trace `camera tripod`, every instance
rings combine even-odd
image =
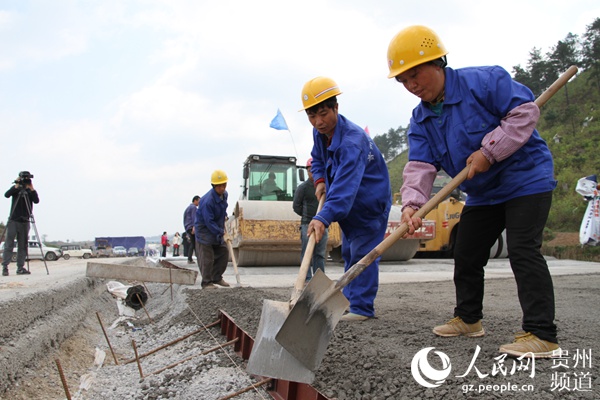
[[[29,217],[29,224],[33,227],[35,235],[36,241],[40,250],[41,256],[44,263],[46,270],[48,276],[49,272],[39,235],[32,210],[29,197],[28,197],[25,186],[23,184],[19,184],[20,186],[18,195],[13,207],[10,213],[3,233],[0,239],[5,238],[4,249],[8,244],[5,235],[9,224],[17,206],[22,199],[25,203]],[[28,251],[29,235],[27,234],[25,245],[25,257],[27,264],[27,271],[29,271],[29,262]],[[17,255],[18,253],[18,238],[17,240]],[[12,262],[12,255],[11,260]]]

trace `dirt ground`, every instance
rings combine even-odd
[[[534,364],[525,364],[509,358],[505,359],[498,353],[499,345],[512,341],[514,333],[520,330],[521,313],[513,279],[492,279],[487,281],[484,309],[484,325],[486,336],[479,338],[439,338],[431,333],[431,328],[451,318],[454,301],[454,288],[451,282],[406,283],[381,285],[376,302],[377,318],[361,323],[339,322],[313,385],[328,398],[372,400],[397,399],[514,399],[524,397],[530,399],[600,399],[600,374],[595,355],[600,353],[600,332],[598,323],[600,316],[600,270],[598,274],[554,277],[557,311],[556,319],[562,349],[566,351],[560,359],[536,360]],[[124,370],[114,367],[94,313],[90,313],[80,330],[56,349],[50,351],[26,372],[17,386],[0,397],[4,399],[65,399],[55,361],[59,359],[70,386],[77,388],[80,376],[91,371],[95,347],[102,345],[107,352],[106,366],[97,372],[104,375],[103,388],[92,389],[80,397],[87,399],[111,398],[154,399],[170,398],[183,399],[211,399],[220,397],[200,393],[194,375],[208,374],[210,370],[229,362],[222,360],[209,365],[197,359],[189,362],[195,367],[186,367],[187,380],[176,379],[175,373],[158,381],[156,389],[151,389],[154,383],[137,379],[126,380]],[[215,321],[218,310],[223,309],[246,331],[255,336],[260,317],[263,299],[286,301],[289,297],[289,289],[234,288],[214,290],[181,289],[187,299],[185,305],[169,306],[168,292],[159,298],[166,311],[151,311],[157,331],[196,329],[200,320],[205,324]],[[417,382],[411,368],[417,352],[432,347],[426,359],[434,370],[450,369],[435,388],[426,388]],[[130,330],[116,343],[117,352],[130,352]],[[107,297],[97,305],[106,311],[112,301]],[[119,388],[125,385],[131,386],[126,396]],[[421,363],[422,377],[431,376]],[[254,394],[243,399],[266,398],[262,395]],[[176,391],[169,392],[169,385],[178,385]],[[174,352],[171,357],[182,357]]]
[[[545,244],[550,247],[561,246],[580,246],[579,237],[579,232],[557,232],[554,234],[554,238],[546,243]]]

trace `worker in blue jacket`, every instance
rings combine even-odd
[[[512,79],[508,72],[498,66],[453,69],[446,66],[446,49],[435,32],[425,26],[411,26],[399,32],[392,40],[388,49],[389,78],[394,78],[422,101],[413,111],[408,131],[409,157],[403,173],[404,181],[401,191],[403,212],[401,219],[409,225],[409,234],[422,225],[421,220],[413,215],[429,198],[436,173],[441,168],[453,177],[470,164],[467,180],[459,187],[469,195],[462,213],[454,248],[456,303],[454,318],[444,324],[433,328],[434,334],[444,337],[479,337],[485,334],[483,327],[484,268],[487,263],[492,245],[505,228],[510,263],[517,283],[518,295],[523,313],[521,330],[516,334],[514,342],[500,347],[500,352],[513,356],[551,357],[560,354],[557,338],[553,284],[546,261],[540,251],[544,227],[550,210],[553,190],[556,186],[551,153],[535,128],[540,113],[531,90]]]
[[[338,113],[337,95],[342,94],[338,86],[331,78],[317,77],[306,83],[302,91],[303,107],[313,128],[312,171],[316,188],[315,194],[319,200],[324,194],[326,198],[323,208],[311,221],[308,228],[308,234],[314,234],[318,244],[326,229],[333,222],[338,222],[342,231],[342,256],[347,270],[360,260],[383,240],[391,204],[391,190],[387,166],[384,159],[376,145],[364,130]],[[350,303],[349,311],[340,320],[353,321],[363,321],[375,316],[374,301],[378,290],[379,276],[379,258],[344,288],[343,292]]]
[[[201,287],[207,289],[216,287],[215,285],[226,287],[231,286],[222,278],[228,263],[229,256],[228,249],[225,243],[226,238],[225,223],[227,216],[227,202],[228,194],[226,190],[228,178],[225,172],[221,170],[215,170],[211,176],[212,189],[202,196],[197,210],[194,225],[195,231],[197,262],[202,276]]]

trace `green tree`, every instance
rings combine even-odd
[[[386,161],[390,161],[407,148],[407,141],[406,134],[407,128],[400,127],[396,129],[390,128],[387,133],[375,136],[373,139]]]
[[[580,44],[578,36],[571,33],[569,33],[564,40],[558,42],[547,55],[552,66],[558,71],[563,72],[568,69],[572,65],[581,66],[581,51],[579,50]]]
[[[580,67],[581,65],[581,53],[578,47],[580,46],[578,36],[571,33],[569,33],[563,41],[559,41],[548,54],[549,61],[556,71],[561,73],[567,70],[570,66],[574,65]],[[569,105],[568,84],[565,87],[565,95],[567,106]]]
[[[520,64],[516,66],[513,66],[513,79],[518,82],[530,88],[532,83],[531,80],[531,74],[527,70],[522,68]]]
[[[597,89],[600,89],[600,18],[596,18],[594,22],[586,27],[587,29],[583,37],[582,50],[582,64],[584,68],[590,70],[590,80],[594,81]]]
[[[386,133],[379,135],[374,136],[373,139],[374,143],[376,144],[383,156],[385,160],[388,160],[391,149],[390,148],[390,143],[388,137],[389,130],[388,133]],[[390,132],[394,129],[390,128]]]
[[[544,58],[541,54],[541,49],[536,48],[534,47],[530,53],[530,59],[528,63],[529,72],[531,77],[531,85],[529,87],[537,97],[548,87],[555,81],[558,76],[558,72],[554,68],[551,62]]]

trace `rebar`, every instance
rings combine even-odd
[[[71,400],[71,397],[63,370],[61,365],[59,359],[55,359],[55,362],[57,366],[61,380],[65,393],[66,396],[68,400]]]
[[[236,392],[221,398],[218,400],[228,400],[238,396],[239,395],[247,392],[251,390],[254,390],[259,387],[271,382],[274,378],[266,378],[258,382],[240,390]]]
[[[140,361],[138,355],[137,348],[135,340],[132,340],[132,344],[134,351],[138,368],[140,374],[140,378],[144,378],[144,377]]]
[[[103,332],[108,345],[115,362],[115,365],[119,365],[119,363],[116,356],[114,352],[111,344],[103,324],[101,319],[100,316],[99,312],[96,312],[97,317]]]
[[[145,307],[144,303],[141,298],[139,294],[140,293],[135,293],[141,305],[150,321],[152,323],[154,322],[151,317],[146,308]]]
[[[218,320],[206,326],[172,341],[156,348],[143,354],[139,355],[140,359],[148,356],[160,350],[170,346],[188,338],[189,337],[206,330],[211,327],[216,326],[220,324],[220,320]],[[127,364],[136,361],[136,358],[132,358],[132,359],[124,361],[124,364]]]
[[[148,375],[154,375],[176,366],[180,364],[190,360],[198,356],[205,355],[220,349],[227,346],[232,345],[239,341],[239,337],[225,343],[204,351],[185,358],[175,363],[169,365],[163,368],[153,372]]]

